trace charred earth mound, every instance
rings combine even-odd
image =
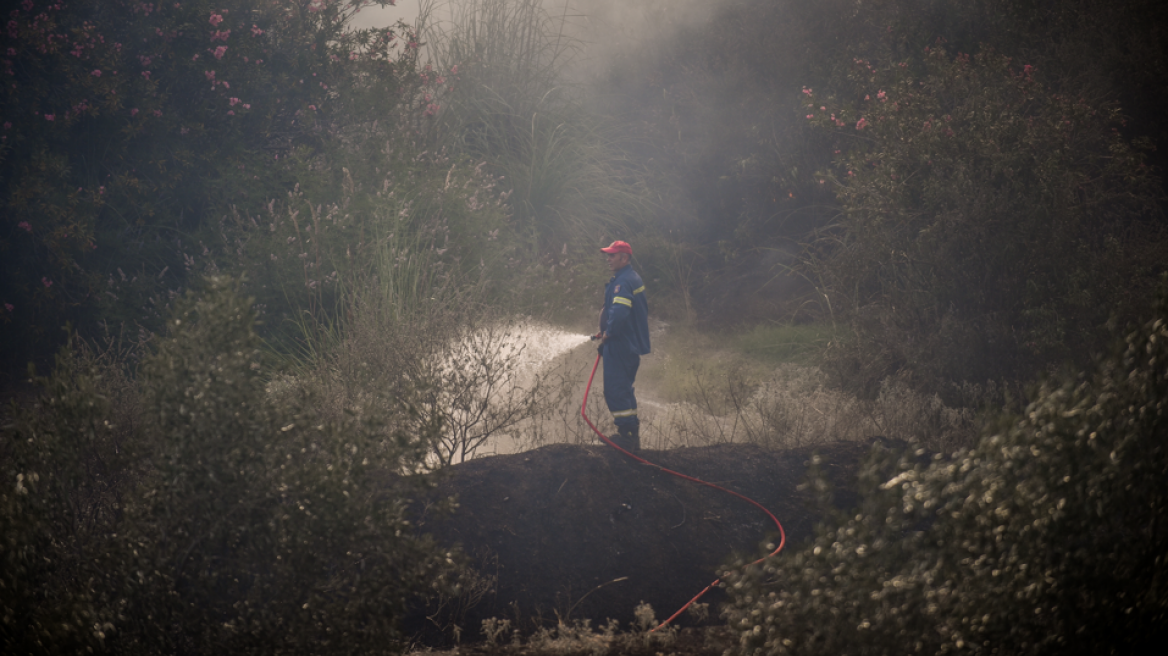
[[[449,467],[431,496],[417,505],[419,530],[430,533],[444,546],[461,548],[481,579],[459,599],[444,600],[442,607],[413,618],[408,629],[428,641],[441,641],[457,624],[466,639],[474,639],[484,618],[510,619],[513,626],[528,630],[562,621],[591,619],[595,626],[612,617],[627,625],[641,601],[651,604],[659,619],[665,619],[720,575],[720,566],[734,553],[759,553],[761,544],[778,542],[778,529],[766,514],[742,499],[637,462],[609,447],[556,444],[519,454],[485,457]],[[801,489],[813,454],[821,456],[820,468],[835,487],[832,506],[852,507],[857,467],[870,448],[870,443],[839,442],[777,452],[742,443],[641,453],[644,458],[666,468],[731,489],[761,503],[782,523],[790,550],[809,537],[824,508],[817,508],[812,491]],[[453,496],[459,505],[454,513],[434,513],[434,501]],[[716,604],[724,593],[714,588],[701,601]]]

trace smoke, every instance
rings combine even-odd
[[[728,0],[544,0],[544,8],[548,15],[561,22],[565,36],[575,40],[579,46],[576,56],[564,72],[566,81],[577,83],[593,82],[624,62],[648,59],[652,61],[662,45],[668,43],[682,31],[698,27],[710,20]],[[453,13],[452,7],[467,0],[398,0],[395,6],[365,8],[351,23],[357,28],[388,27],[400,21],[415,25],[421,11],[430,11],[430,24],[449,21]],[[512,2],[516,0],[484,0],[488,2]]]

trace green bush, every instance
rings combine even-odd
[[[428,539],[415,536],[406,515],[409,489],[421,479],[404,475],[421,469],[430,437],[406,433],[396,427],[412,424],[406,400],[391,410],[370,408],[338,418],[321,416],[315,399],[305,395],[269,396],[261,376],[252,310],[229,279],[211,278],[203,295],[189,295],[167,322],[168,328],[140,369],[140,411],[119,418],[106,394],[102,368],[80,366],[65,353],[47,385],[43,402],[4,428],[3,470],[6,480],[0,500],[3,533],[0,605],[4,651],[46,653],[91,649],[116,653],[393,653],[404,649],[393,627],[414,595],[448,591],[450,554],[441,555]]]
[[[805,550],[726,575],[732,603],[727,616],[740,636],[742,654],[1025,653],[1138,653],[1163,641],[1168,623],[1168,533],[1164,529],[1164,511],[1168,498],[1168,404],[1168,281],[1164,279],[1153,319],[1130,333],[1114,354],[1088,375],[1045,384],[1022,414],[1006,417],[971,450],[927,458],[922,450],[898,458],[880,450],[863,470],[865,493],[861,507],[825,527]]]
[[[451,300],[452,295],[479,295],[497,298],[514,290],[504,283],[514,274],[516,247],[505,194],[483,168],[460,158],[417,156],[383,131],[369,128],[365,137],[392,152],[375,158],[380,170],[357,171],[360,161],[352,155],[325,167],[321,174],[332,176],[337,165],[347,161],[355,168],[340,167],[337,189],[327,194],[310,194],[297,187],[255,213],[234,209],[220,224],[210,271],[221,270],[243,277],[245,291],[255,297],[265,340],[281,353],[301,354],[322,347],[353,309],[355,295],[383,295],[384,307],[395,309],[381,320],[408,321],[411,314],[424,311],[432,298]]]

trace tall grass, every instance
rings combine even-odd
[[[626,235],[637,219],[648,213],[647,196],[635,166],[621,150],[613,121],[587,113],[579,102],[577,90],[564,83],[560,75],[578,53],[582,44],[571,35],[570,22],[575,16],[566,7],[557,15],[549,13],[538,0],[468,0],[449,3],[449,21],[433,20],[423,28],[431,69],[451,81],[433,137],[437,144],[489,162],[488,166],[514,194],[510,201],[528,247],[535,253],[551,245],[582,240],[592,244],[615,235]],[[424,3],[431,16],[438,16],[434,3]]]

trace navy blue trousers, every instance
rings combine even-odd
[[[606,404],[614,418],[614,422],[618,428],[636,428],[640,425],[637,413],[637,404],[634,391],[634,384],[640,361],[640,355],[632,352],[623,344],[606,342],[602,348],[604,393]]]

